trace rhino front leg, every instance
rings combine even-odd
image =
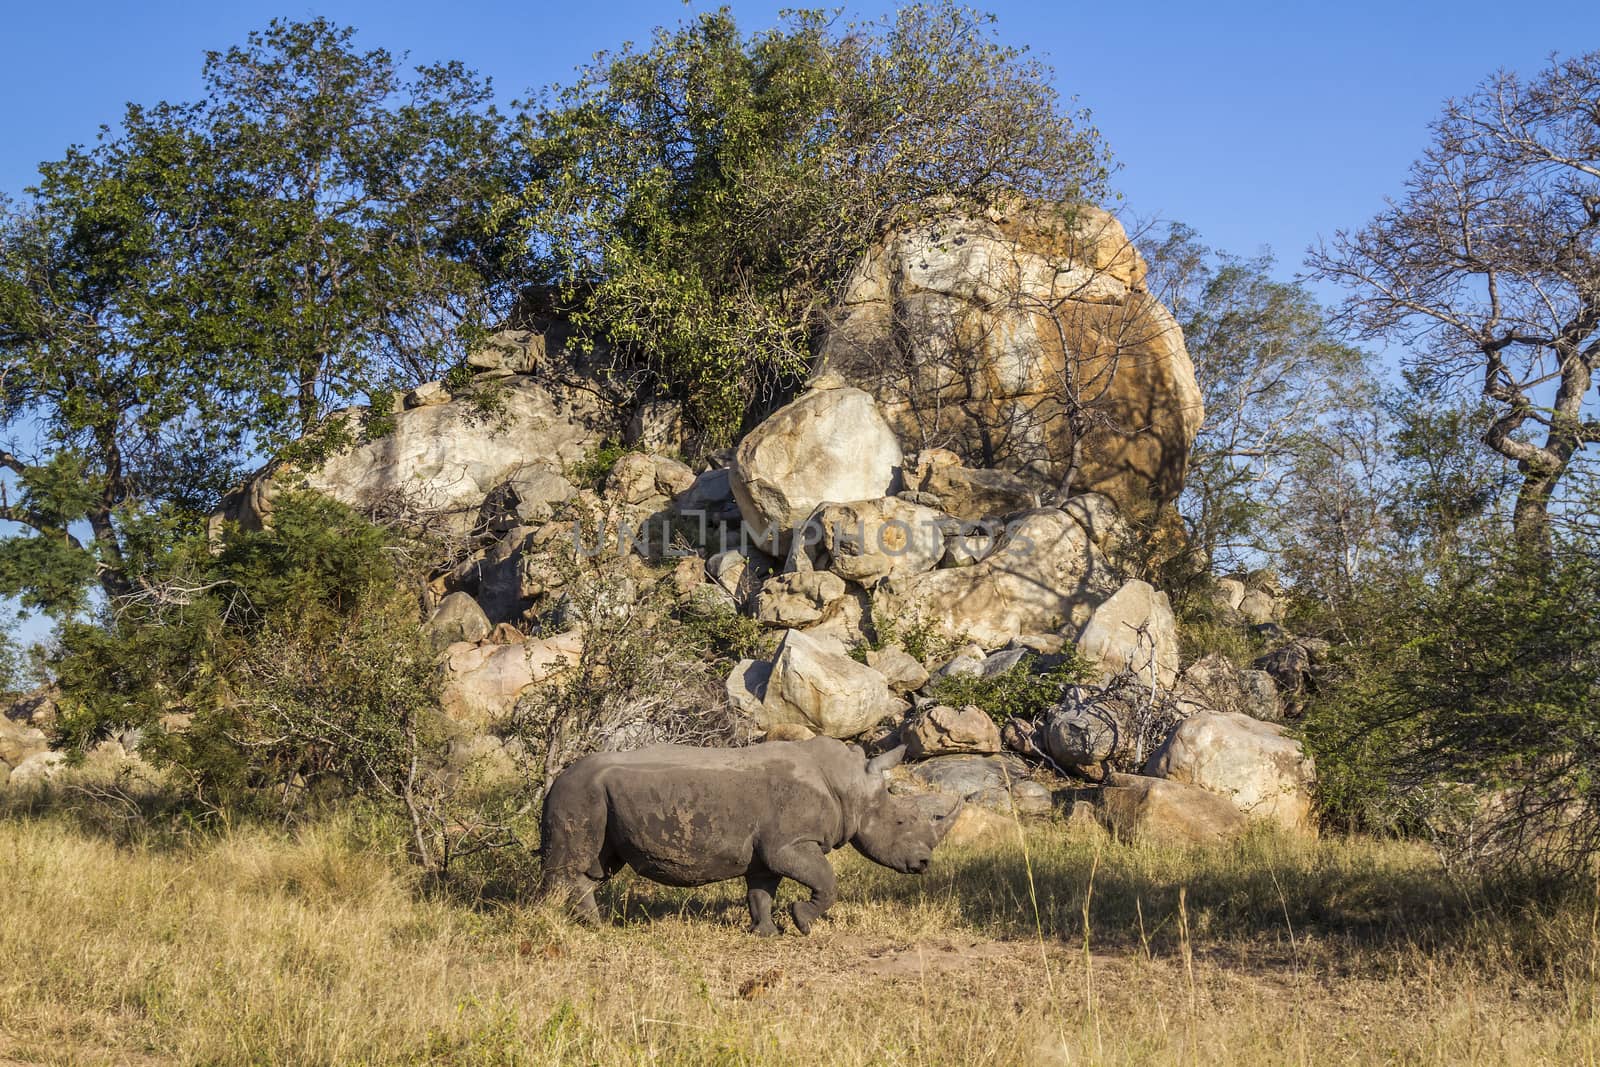
[[[772,920],[772,905],[782,877],[770,872],[746,875],[748,905],[751,918],[750,931],[758,936],[775,936],[780,932]]]
[[[796,902],[789,910],[797,928],[802,934],[808,934],[815,920],[823,916],[837,900],[835,873],[820,845],[814,842],[800,842],[785,847],[767,858],[767,865],[774,873],[801,883],[811,890],[810,900]]]

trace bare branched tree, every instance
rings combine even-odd
[[[1487,444],[1518,467],[1522,480],[1514,515],[1518,538],[1537,545],[1547,540],[1551,500],[1576,454],[1600,440],[1600,421],[1588,405],[1600,356],[1600,55],[1600,51],[1551,64],[1532,79],[1499,72],[1463,99],[1451,101],[1432,126],[1432,142],[1413,166],[1403,196],[1358,231],[1339,233],[1308,260],[1317,276],[1341,282],[1352,290],[1342,309],[1343,321],[1366,336],[1398,340],[1411,346],[1409,361],[1423,382],[1456,383],[1473,377],[1497,412],[1484,437]]]

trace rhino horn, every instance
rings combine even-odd
[[[896,766],[904,760],[906,753],[906,745],[900,745],[886,751],[868,761],[866,767],[868,774],[880,774]]]
[[[944,814],[935,816],[934,821],[936,832],[935,845],[937,845],[955,824],[965,802],[963,798],[955,797],[948,811]]]

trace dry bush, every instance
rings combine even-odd
[[[519,703],[507,734],[521,741],[533,758],[544,793],[561,769],[591,751],[629,749],[660,742],[722,747],[740,740],[739,722],[726,700],[718,655],[701,630],[677,620],[668,581],[610,551],[588,556],[559,540],[553,543],[551,563],[560,576],[564,599],[558,609],[561,625],[583,630],[583,651],[577,664],[526,695]]]

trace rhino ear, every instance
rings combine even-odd
[[[898,765],[904,760],[907,748],[903,745],[899,745],[873,758],[867,762],[866,769],[869,775],[880,774]]]

